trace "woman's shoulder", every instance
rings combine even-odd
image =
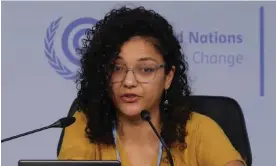
[[[234,147],[226,135],[223,130],[214,120],[207,116],[196,112],[192,112],[190,118],[187,122],[186,128],[187,132],[187,139],[189,144],[197,148],[197,155],[198,161],[202,163],[199,165],[224,165],[228,162],[237,160],[242,162],[246,165],[245,161],[244,161],[239,153]]]
[[[86,135],[85,130],[87,121],[86,117],[84,113],[79,111],[76,111],[73,116],[74,117],[76,118],[75,122],[71,125],[65,128],[64,133],[63,140],[62,138],[62,143],[58,159],[82,159],[80,160],[86,159],[90,159],[94,154],[94,145],[90,143],[89,139],[86,138]]]
[[[204,124],[204,126],[208,128],[209,127],[213,127],[213,125],[217,125],[215,121],[209,117],[205,115],[195,112],[191,112],[190,117],[190,118],[187,122],[187,127],[192,128],[190,129],[195,129],[199,127],[199,126]]]
[[[65,129],[65,133],[69,134],[67,135],[71,137],[72,137],[77,135],[81,137],[84,137],[85,139],[85,130],[87,123],[87,119],[85,114],[81,111],[76,111],[73,116],[74,118],[75,116],[75,122],[66,128]]]
[[[217,122],[216,122],[211,118],[205,115],[195,112],[191,112],[190,117],[191,118],[187,121],[186,128],[187,132],[193,133],[193,135],[200,135],[208,133],[209,136],[209,134],[216,135],[221,134],[225,134],[221,127],[219,126]]]
[[[86,116],[83,111],[77,110],[74,114],[73,116],[76,118],[76,121],[84,123],[82,122],[85,122],[86,124],[87,120]]]

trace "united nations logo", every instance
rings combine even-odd
[[[76,76],[76,71],[72,70],[68,66],[61,62],[61,54],[63,54],[70,63],[78,67],[80,66],[80,58],[75,50],[80,47],[81,39],[83,38],[88,27],[90,28],[97,23],[96,19],[88,17],[79,18],[73,21],[66,27],[65,27],[63,32],[60,38],[56,37],[62,18],[60,17],[53,21],[52,21],[47,29],[46,34],[44,40],[44,47],[45,45],[44,51],[50,65],[57,73],[65,79],[70,80],[75,80],[77,75]],[[58,48],[61,50],[58,54]],[[88,26],[86,29],[84,25]],[[57,44],[58,41],[62,42],[60,43]],[[59,44],[59,47],[56,47]]]

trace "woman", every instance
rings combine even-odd
[[[64,138],[59,157],[62,160],[120,160],[124,166],[137,166],[168,165],[166,150],[160,151],[160,141],[153,131],[149,124],[141,119],[140,114],[143,109],[150,112],[152,122],[172,153],[174,165],[201,166],[239,166],[246,165],[240,155],[234,148],[226,136],[216,123],[209,118],[194,112],[188,107],[188,103],[184,103],[182,107],[176,106],[175,101],[180,98],[191,94],[187,79],[187,65],[181,52],[181,47],[174,34],[173,28],[163,17],[151,10],[147,10],[142,7],[131,9],[124,7],[117,10],[112,10],[90,30],[87,33],[83,48],[79,50],[82,56],[81,63],[81,71],[77,82],[80,86],[78,96],[80,111],[75,114],[76,122],[65,130]]]

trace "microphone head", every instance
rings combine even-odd
[[[61,128],[65,128],[69,126],[74,123],[76,119],[74,118],[76,117],[65,117],[58,120],[58,121],[51,125],[51,127]]]
[[[149,111],[145,110],[142,110],[140,114],[140,115],[142,119],[147,121],[151,120],[151,116]]]
[[[66,118],[62,118],[59,120],[61,124],[61,127],[64,128],[69,126],[74,123],[76,119],[74,118],[76,117],[64,117]]]

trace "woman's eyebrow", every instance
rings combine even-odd
[[[158,63],[159,62],[155,59],[151,57],[141,57],[143,58],[139,58],[138,61],[146,61],[150,60],[154,61]]]

